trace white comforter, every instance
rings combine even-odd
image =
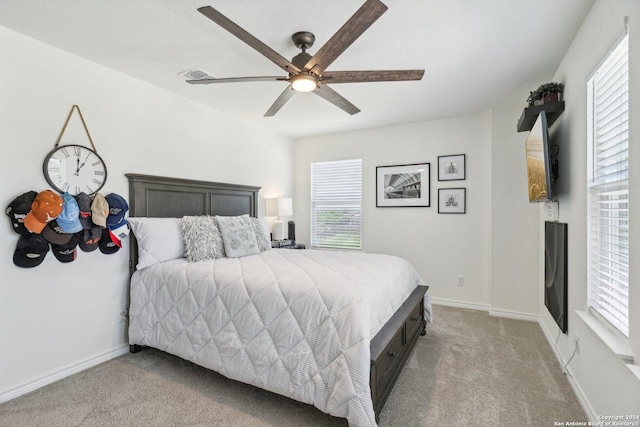
[[[176,355],[229,377],[315,406],[326,413],[347,418],[351,426],[376,426],[369,385],[370,340],[399,307],[415,287],[424,283],[413,267],[403,259],[394,256],[330,251],[280,249],[240,258],[228,258],[192,263],[182,259],[161,263],[135,272],[132,278],[129,335],[131,344],[151,346]],[[430,303],[426,305],[430,318]]]

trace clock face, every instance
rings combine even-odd
[[[100,156],[94,151],[86,147],[78,145],[66,145],[53,149],[46,157],[43,164],[43,170],[45,178],[52,187],[61,193],[67,192],[73,195],[83,192],[90,195],[100,190],[106,182],[107,174],[106,165]]]

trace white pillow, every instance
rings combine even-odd
[[[138,247],[138,262],[136,268],[141,269],[158,263],[185,257],[185,249],[180,225],[181,219],[175,218],[129,217],[128,220],[137,241]]]
[[[185,254],[188,261],[194,262],[225,257],[225,251],[221,234],[215,218],[211,216],[186,216],[182,218],[181,228],[185,246]]]
[[[241,216],[216,216],[216,218],[222,237],[226,254],[228,258],[235,258],[260,253],[257,243],[255,234],[248,214]]]
[[[250,219],[256,239],[259,250],[261,252],[272,249],[270,238],[270,234],[268,226],[265,219],[261,219],[253,217],[250,217]]]

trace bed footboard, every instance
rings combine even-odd
[[[380,412],[394,385],[419,336],[426,334],[426,321],[424,317],[424,296],[429,286],[418,286],[392,317],[371,341],[370,348],[371,356],[370,385],[373,404],[376,420],[378,420]]]

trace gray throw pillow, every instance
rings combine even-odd
[[[225,257],[225,251],[222,237],[215,218],[211,216],[186,216],[182,218],[181,226],[185,247],[185,255],[188,261],[193,262]]]

